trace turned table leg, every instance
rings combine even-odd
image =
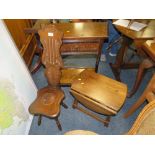
[[[102,47],[104,42],[105,41],[101,39],[99,42],[99,49],[96,60],[95,68],[95,72],[98,72],[98,68],[101,55],[102,51]]]
[[[141,82],[144,76],[145,70],[150,68],[154,66],[152,65],[154,65],[152,61],[148,59],[144,59],[140,65],[139,66],[138,72],[137,75],[136,80],[132,89],[131,92],[128,93],[127,97],[131,97],[137,90],[138,89]]]

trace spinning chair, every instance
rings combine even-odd
[[[55,27],[54,25],[48,25],[39,31],[40,39],[44,49],[42,57],[42,62],[45,66],[45,78],[46,76],[49,85],[43,88],[38,91],[36,100],[30,105],[29,110],[30,113],[35,115],[39,115],[38,124],[39,126],[41,123],[41,119],[42,115],[50,118],[54,118],[59,129],[60,130],[62,130],[62,128],[58,118],[60,111],[60,105],[64,106],[64,108],[68,108],[67,107],[62,101],[64,97],[64,93],[61,89],[59,83],[60,83],[61,73],[61,69],[63,66],[63,62],[60,54],[60,50],[59,50],[62,43],[61,39],[63,35],[62,32],[58,31]]]

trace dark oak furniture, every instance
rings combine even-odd
[[[124,84],[115,80],[109,78],[105,76],[98,74],[93,71],[85,70],[76,77],[73,81],[71,87],[71,92],[75,98],[74,102],[72,107],[77,109],[87,114],[92,117],[101,122],[106,126],[109,124],[111,115],[116,115],[117,113],[123,105],[124,104],[127,92],[127,86]],[[107,118],[105,119],[102,118],[97,116],[96,114],[89,111],[85,109],[78,105],[78,101],[79,102],[87,108],[94,112],[105,115],[107,115]]]
[[[54,118],[60,131],[62,128],[58,118],[60,111],[60,107],[61,103],[66,109],[68,107],[63,103],[64,93],[60,88],[61,70],[63,66],[63,62],[60,53],[60,47],[62,43],[61,39],[62,39],[63,34],[61,31],[57,30],[55,26],[53,25],[49,25],[40,30],[39,31],[40,39],[44,49],[42,57],[42,62],[45,66],[45,75],[47,79],[48,83],[48,87],[43,88],[38,91],[36,100],[30,105],[29,109],[30,113],[35,115],[39,115],[38,124],[39,126],[41,123],[41,117],[42,115],[47,117]]]
[[[146,23],[147,25],[148,26],[140,31],[135,31],[125,27],[120,26],[116,26],[117,29],[121,32],[123,40],[122,45],[122,46],[118,52],[117,57],[116,55],[116,60],[114,64],[111,63],[110,65],[114,74],[116,79],[119,81],[121,81],[120,77],[121,69],[139,68],[139,63],[137,63],[125,62],[124,59],[126,52],[126,50],[131,42],[133,41],[136,48],[136,50],[137,54],[142,55],[140,56],[146,57],[150,55],[145,54],[143,50],[142,51],[142,46],[145,41],[151,39],[155,38],[155,20],[137,20],[142,23]],[[128,97],[131,97],[137,90],[139,86],[142,79],[142,76],[137,76],[137,78],[135,82],[132,91],[128,93]],[[140,65],[140,67],[147,68],[151,65],[147,62],[149,61],[145,61],[145,65]]]
[[[107,23],[105,22],[82,22],[78,23],[56,23],[54,24],[58,30],[62,31],[64,35],[63,34],[63,39],[62,41],[63,43],[60,50],[61,51],[61,55],[73,55],[90,54],[94,54],[97,56],[96,59],[96,63],[94,68],[89,68],[90,70],[94,70],[97,72],[103,43],[104,41],[108,36],[107,27]],[[61,85],[70,85],[73,79],[81,72],[86,68],[83,67],[79,68],[75,68],[74,65],[72,68],[68,68],[64,67],[62,71]],[[28,33],[35,33],[37,34],[39,29],[40,29],[46,25],[50,24],[50,20],[38,20],[34,26],[33,28],[28,29],[24,30]]]

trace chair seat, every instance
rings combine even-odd
[[[117,113],[120,109],[124,103],[127,93],[127,86],[124,84],[115,80],[111,79],[107,77],[96,73],[92,71],[86,70],[85,70],[75,78],[72,84],[71,88],[71,92],[75,98],[79,101],[85,106],[90,109],[96,112],[106,115],[113,115]]]
[[[51,118],[58,116],[58,115],[60,111],[60,105],[62,101],[63,97],[64,99],[64,94],[62,90],[60,89],[54,89],[50,87],[46,87],[42,89],[41,89],[38,91],[36,100],[31,104],[29,108],[29,112],[32,114],[36,114],[43,115],[49,117],[53,117]]]

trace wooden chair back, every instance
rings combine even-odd
[[[63,33],[61,31],[57,30],[55,26],[51,24],[46,26],[43,29],[39,30],[40,40],[44,48],[43,54],[42,57],[42,63],[47,67],[51,66],[52,65],[56,65],[62,67],[63,67],[63,63],[60,53],[60,47],[62,43],[62,40],[61,42],[63,35]]]
[[[45,75],[47,78],[49,85],[53,87],[58,87],[60,83],[61,75],[61,70],[59,70],[63,67],[63,63],[60,52],[60,46],[61,48],[63,34],[61,31],[57,30],[55,26],[51,24],[50,25],[46,25],[43,29],[39,30],[40,40],[43,46],[43,49],[42,62],[45,66],[46,67],[45,71]]]

